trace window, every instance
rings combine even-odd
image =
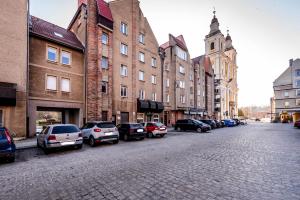
[[[108,43],[108,34],[104,33],[103,32],[101,38],[102,44],[107,45]]]
[[[145,98],[145,90],[140,90],[139,93],[139,98],[140,100],[144,100]]]
[[[127,66],[123,65],[121,65],[120,72],[121,76],[128,76],[128,70]]]
[[[197,90],[197,95],[200,96],[201,94],[201,90],[199,90],[201,89]]]
[[[191,73],[189,77],[191,82],[192,80],[193,82],[193,74]]]
[[[168,77],[166,80],[166,87],[169,87],[170,85],[170,79]]]
[[[46,85],[47,83],[46,88],[48,90],[52,90],[56,91],[57,89],[57,77],[55,76],[49,76],[51,75],[47,76],[47,80]]]
[[[0,110],[0,127],[4,125],[3,122],[4,121],[3,118],[3,110]]]
[[[128,46],[125,44],[121,43],[120,49],[120,53],[124,55],[128,55]]]
[[[108,121],[108,111],[102,111],[102,121]],[[115,126],[113,124],[109,123],[105,123],[101,124],[102,126],[102,128],[115,128]]]
[[[168,71],[169,71],[169,65],[167,63],[165,66],[165,70]]]
[[[288,92],[284,92],[284,97],[289,97],[289,93]]]
[[[151,61],[151,65],[152,67],[156,67],[156,58],[152,58]]]
[[[295,72],[296,77],[300,77],[300,69],[296,69]]]
[[[103,56],[102,55],[101,64],[102,69],[108,69],[108,58]]]
[[[180,96],[180,101],[181,103],[185,103],[185,96],[183,95]]]
[[[300,106],[300,99],[296,99],[296,106]],[[1,124],[1,120],[0,122]],[[0,110],[0,112],[1,112],[1,111]]]
[[[170,100],[170,95],[168,93],[166,97],[166,102],[168,102],[169,104]]]
[[[156,101],[157,99],[157,94],[156,93],[152,93],[152,101]]]
[[[151,82],[152,84],[156,84],[157,82],[156,76],[154,75],[152,75],[151,78]]]
[[[190,94],[194,94],[194,88],[192,87],[190,87]]]
[[[145,54],[141,52],[139,52],[139,61],[143,62],[144,64],[145,60]]]
[[[300,96],[300,89],[299,89],[297,90],[296,91],[296,96]]]
[[[285,107],[289,107],[289,102],[285,102]]]
[[[48,60],[53,62],[57,62],[57,49],[56,48],[48,47],[47,49],[47,53],[48,59],[47,57]]]
[[[127,86],[121,86],[121,91],[120,94],[121,92],[121,97],[127,97]]]
[[[179,81],[179,87],[183,89],[185,88],[185,82],[183,81]]]
[[[70,79],[65,78],[61,78],[61,91],[64,92],[70,92]]]
[[[179,72],[183,74],[185,73],[185,70],[183,66],[181,64],[179,67]]]
[[[187,52],[182,49],[181,48],[177,46],[176,49],[176,55],[181,59],[186,61],[187,59]]]
[[[215,46],[213,41],[210,45],[210,49],[213,50],[215,49]]]
[[[124,35],[128,35],[128,28],[127,24],[126,24],[123,22],[121,22],[120,30],[122,34],[123,32]]]
[[[61,56],[61,63],[65,65],[70,65],[71,63],[71,54],[69,53],[70,52],[62,51]]]
[[[139,79],[140,81],[144,81],[144,72],[143,71],[139,71]]]
[[[142,33],[140,33],[139,36],[139,41],[141,44],[145,44],[145,35]]]
[[[299,87],[300,87],[300,80],[297,80],[296,82],[296,86]]]
[[[101,89],[102,93],[103,93],[107,94],[108,92],[108,83],[106,81],[102,81],[101,84]]]
[[[58,37],[63,38],[63,35],[59,33],[55,32],[54,31],[54,35]]]

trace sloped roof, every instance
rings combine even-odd
[[[170,34],[170,35],[174,40],[176,44],[177,45],[181,48],[187,51],[187,48],[183,35],[178,35],[180,36],[174,37],[174,36]],[[171,46],[170,41],[169,41],[165,43],[160,46],[161,48],[165,49]]]
[[[84,48],[80,41],[79,41],[74,33],[66,29],[41,19],[34,16],[30,16],[30,34],[36,36],[61,44],[66,46],[80,50],[83,50]]]
[[[108,3],[107,3],[103,0],[96,0],[97,4],[98,14],[103,17],[111,21],[113,21],[113,19],[111,11],[109,7]]]
[[[199,64],[203,66],[204,66],[205,72],[209,74],[213,75],[213,71],[211,61],[209,57],[204,55],[203,55],[192,59],[194,66],[195,64]]]

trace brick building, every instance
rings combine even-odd
[[[29,53],[29,94],[28,101],[29,123],[29,136],[33,136],[38,131],[45,125],[55,123],[71,123],[79,126],[83,126],[84,110],[84,98],[85,88],[84,79],[85,75],[84,70],[84,48],[74,33],[38,18],[31,15],[29,30],[30,30]]]

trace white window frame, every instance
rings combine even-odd
[[[157,83],[157,77],[155,75],[151,75],[151,83],[156,85]]]
[[[107,33],[103,32],[101,36],[101,43],[105,45],[108,45],[109,39],[109,35]]]
[[[177,46],[176,47],[176,53],[177,57],[178,57],[183,60],[186,61],[187,61],[187,52],[181,48]]]
[[[108,94],[108,82],[106,81],[101,81],[101,92],[105,94]],[[106,90],[104,93],[102,90],[102,86],[105,85],[106,89]]]
[[[289,102],[285,102],[284,105],[285,107],[289,107],[290,106]]]
[[[185,104],[186,100],[184,95],[180,95],[180,102],[183,104]]]
[[[185,89],[185,81],[179,81],[179,87],[183,89]]]
[[[284,93],[284,97],[289,97],[289,92],[285,91]]]
[[[143,71],[139,71],[139,79],[140,81],[144,81],[145,79],[145,72]]]
[[[60,86],[61,92],[68,93],[72,92],[71,91],[71,82],[70,78],[61,77],[60,83],[61,81]],[[69,85],[68,84],[68,89],[65,90],[65,88],[63,88],[63,83],[66,79],[67,80]]]
[[[169,103],[170,101],[170,95],[168,93],[166,97],[166,102]]]
[[[155,68],[157,64],[157,59],[153,57],[151,59],[151,66]]]
[[[66,65],[71,65],[72,57],[71,59],[72,55],[71,52],[63,50],[61,50],[61,64]],[[63,63],[63,59],[64,55],[68,55],[67,59],[68,58],[69,59],[69,63]]]
[[[300,96],[300,89],[296,89],[296,96]]]
[[[179,71],[181,74],[185,74],[185,70],[184,66],[180,65],[179,67]]]
[[[140,91],[139,89],[139,99],[141,100],[145,100],[145,90],[141,89]]]
[[[58,86],[57,88],[58,84],[58,77],[54,75],[46,75],[46,90],[51,91],[57,91],[57,90]],[[55,79],[55,90],[54,87],[52,88],[49,87],[48,82],[48,78],[51,78],[49,77],[54,77]]]
[[[120,90],[120,96],[126,98],[124,97],[128,97],[128,87],[124,85],[121,85]],[[126,95],[121,94],[123,93],[126,93]]]
[[[157,101],[157,93],[153,92],[155,93],[152,93],[152,101]]]
[[[101,68],[104,69],[108,69],[109,67],[109,61],[108,57],[102,56],[101,61]],[[107,65],[106,66],[102,65],[104,64],[104,60],[108,61],[106,63]]]
[[[128,45],[124,43],[121,43],[120,46],[120,52],[122,55],[126,55],[127,57],[128,53]]]
[[[122,34],[127,36],[128,34],[128,26],[125,22],[121,22],[120,27],[120,31]]]
[[[47,46],[47,53],[46,51],[47,56],[47,60],[51,62],[58,62],[58,48],[50,46]],[[51,60],[49,57],[49,50],[54,50],[55,52],[55,60]],[[54,53],[53,51],[52,53]]]
[[[166,87],[169,88],[170,86],[170,79],[168,77],[166,80]]]
[[[141,52],[139,52],[139,61],[143,63],[145,63],[145,53]]]
[[[128,75],[128,67],[125,65],[121,64],[120,69],[120,75],[123,77],[127,77]]]
[[[139,35],[139,43],[144,44],[145,44],[145,34],[141,33]]]

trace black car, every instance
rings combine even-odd
[[[10,162],[14,162],[15,158],[15,155],[16,147],[14,143],[13,139],[8,129],[4,127],[0,127],[0,160],[4,159],[5,160]]]
[[[213,129],[217,128],[217,126],[214,120],[207,119],[205,120],[199,120],[206,124],[210,125],[211,127],[211,129]]]
[[[175,125],[175,130],[182,131],[193,131],[202,132],[206,132],[210,130],[210,126],[207,125],[199,121],[191,119],[185,119],[181,120],[177,120],[177,121]]]
[[[236,118],[233,118],[235,119],[231,119],[235,121],[237,126],[241,124],[240,120]]]
[[[120,140],[121,139],[127,141],[131,139],[138,139],[142,140],[144,139],[146,134],[144,128],[142,124],[136,123],[123,123],[125,124],[120,124],[117,126],[119,133]]]

